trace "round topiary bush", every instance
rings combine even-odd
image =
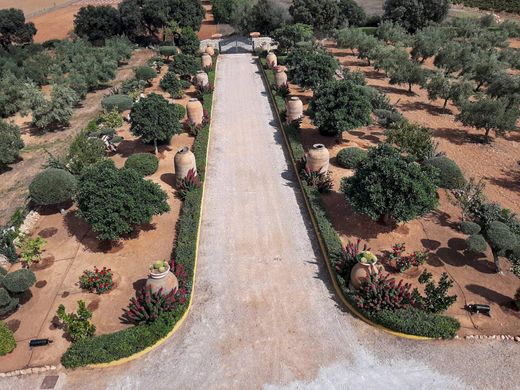
[[[348,148],[344,148],[337,154],[336,159],[338,165],[344,168],[355,169],[357,165],[367,157],[367,153],[365,150],[355,147]]]
[[[102,107],[106,110],[110,112],[115,109],[119,112],[125,111],[131,109],[133,105],[133,100],[130,96],[121,94],[116,94],[103,98],[102,103]]]
[[[478,234],[474,234],[467,238],[466,243],[470,251],[476,253],[480,253],[485,252],[488,246],[486,241],[484,237],[482,235]]]
[[[142,66],[135,69],[135,77],[137,80],[141,80],[149,82],[149,81],[153,79],[157,76],[157,72],[152,68],[148,66]]]
[[[476,223],[469,221],[462,221],[460,224],[460,229],[462,233],[469,235],[474,235],[480,233],[481,229],[480,225]]]
[[[14,338],[13,333],[4,323],[0,322],[0,356],[6,355],[7,354],[14,350],[15,346],[16,348],[16,343]]]
[[[155,155],[148,153],[137,153],[130,156],[126,161],[124,167],[127,169],[133,169],[142,176],[147,176],[152,174],[156,172],[158,168],[159,160]]]
[[[456,163],[452,160],[446,157],[443,156],[439,157],[435,157],[427,160],[425,164],[436,168],[440,171],[439,176],[439,185],[441,188],[452,189],[459,189],[463,187],[465,183],[465,179],[460,169]]]
[[[159,49],[160,54],[168,58],[173,55],[177,54],[177,50],[175,46],[161,46]]]
[[[2,282],[5,289],[12,293],[21,293],[31,287],[36,282],[36,278],[34,273],[30,269],[23,268],[16,271],[9,273],[5,275]]]
[[[66,170],[53,168],[49,168],[36,176],[29,186],[29,191],[31,199],[38,205],[52,205],[61,203],[71,199],[75,192],[77,184],[76,178]]]

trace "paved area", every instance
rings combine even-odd
[[[518,386],[520,346],[510,342],[488,341],[417,342],[399,339],[379,332],[359,321],[338,306],[323,263],[317,252],[293,173],[289,170],[280,135],[276,127],[263,82],[252,57],[246,54],[220,56],[216,91],[199,264],[193,307],[187,320],[178,333],[161,347],[139,360],[122,366],[104,370],[81,370],[61,372],[56,388],[83,389],[166,389],[177,388],[200,389],[389,389],[452,389],[475,388],[512,389]],[[11,378],[0,383],[1,389],[39,388],[44,376],[35,375],[21,379]]]

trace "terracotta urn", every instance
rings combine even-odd
[[[330,157],[328,149],[322,144],[314,144],[311,149],[309,149],[306,155],[306,164],[310,171],[315,172],[320,172],[324,173],[328,172],[329,166],[329,161]]]
[[[209,54],[205,53],[204,53],[201,58],[202,69],[203,67],[204,69],[212,66],[212,58]]]
[[[277,69],[275,76],[275,84],[277,88],[287,85],[287,75],[284,69],[278,68]]]
[[[196,170],[196,162],[194,154],[191,151],[188,146],[184,146],[178,150],[174,158],[174,164],[176,180],[179,181],[186,177],[186,176],[191,169]]]
[[[178,281],[176,277],[170,270],[170,266],[166,263],[168,268],[163,272],[158,272],[155,270],[151,270],[146,283],[146,287],[151,287],[151,292],[155,293],[159,291],[162,287],[162,293],[167,294],[174,289],[178,289]]]
[[[208,45],[205,50],[205,53],[211,56],[212,56],[216,53],[215,52],[213,47]]]
[[[187,113],[188,121],[193,124],[198,125],[202,124],[203,118],[203,107],[201,102],[196,98],[190,98],[188,102],[186,107],[187,109]]]
[[[201,70],[202,71],[198,71],[195,76],[195,82],[198,87],[207,87],[209,84],[209,79],[207,73]]]
[[[377,264],[377,259],[372,253],[368,252],[361,252],[358,256],[358,261],[353,267],[351,271],[350,278],[349,289],[356,290],[360,288],[363,282],[369,279],[370,274],[374,273],[379,274],[380,272],[380,268]],[[360,259],[364,259],[370,256],[371,260],[370,262],[360,261]],[[364,254],[368,255],[365,258]]]
[[[249,34],[251,38],[257,38],[261,36],[260,32],[252,32]]]
[[[270,69],[272,69],[276,67],[277,65],[277,59],[276,55],[272,52],[269,52],[266,57],[267,64]]]
[[[211,39],[218,39],[222,38],[222,34],[218,33],[217,34],[213,34],[211,35]]]
[[[297,97],[293,96],[286,100],[286,119],[287,123],[290,123],[303,117],[303,104],[301,100]]]

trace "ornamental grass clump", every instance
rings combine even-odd
[[[104,266],[101,270],[94,266],[94,270],[85,270],[80,277],[79,282],[81,288],[97,294],[102,294],[108,292],[113,289],[114,285],[113,278],[113,274],[111,270],[105,267]]]
[[[309,167],[305,166],[301,171],[300,175],[302,180],[309,186],[317,189],[321,193],[326,193],[331,191],[333,187],[333,183],[332,178],[329,172],[311,171]]]

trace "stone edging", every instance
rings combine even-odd
[[[4,377],[8,377],[26,375],[43,373],[45,372],[52,371],[62,368],[61,364],[57,366],[53,365],[49,365],[38,367],[32,367],[24,369],[20,369],[11,371],[10,372],[0,373],[0,378]]]

